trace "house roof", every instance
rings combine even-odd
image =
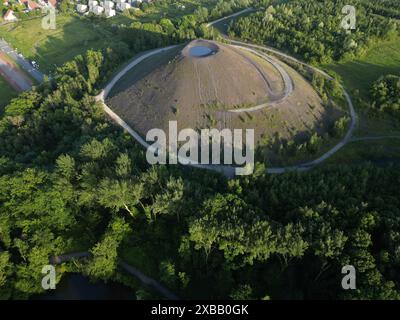
[[[35,2],[30,0],[26,1],[28,2],[28,7],[31,9],[36,9],[41,8],[41,6]]]
[[[12,11],[14,10],[8,9],[3,18],[6,19],[7,19],[12,15],[13,15],[14,12]]]

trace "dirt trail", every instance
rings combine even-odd
[[[179,298],[173,293],[168,289],[152,278],[148,277],[139,270],[131,266],[125,262],[119,259],[118,263],[122,269],[124,269],[128,273],[132,275],[144,284],[151,287],[161,294],[164,297],[169,300],[178,300]],[[88,252],[77,252],[73,253],[52,257],[48,260],[52,264],[59,264],[73,260],[78,259],[87,258],[92,255]]]
[[[284,167],[275,167],[267,168],[267,172],[273,174],[279,174],[291,171],[306,171],[311,169],[322,163],[333,155],[350,142],[386,138],[384,137],[375,137],[353,138],[354,131],[358,122],[358,116],[356,112],[350,96],[343,86],[342,88],[344,96],[348,104],[351,120],[349,128],[344,138],[335,146],[317,159],[294,166]],[[115,77],[110,82],[102,92],[96,97],[97,101],[101,101],[105,112],[117,123],[132,135],[140,144],[146,148],[150,147],[148,143],[105,104],[104,100],[107,96],[111,89],[121,77],[134,66],[141,62],[147,57],[171,48],[171,47],[159,49],[154,50],[139,58],[134,60]],[[264,58],[275,59],[264,53],[268,52],[300,64],[309,68],[315,72],[319,73],[331,81],[332,77],[325,72],[319,69],[297,59],[276,49],[265,46],[256,45],[231,39],[224,35],[224,38],[234,46],[239,46],[253,52],[253,49],[258,49],[257,54]],[[188,166],[220,172],[229,178],[234,178],[236,167],[225,165],[211,165],[191,164]],[[285,75],[286,72],[280,72],[285,82],[285,86],[286,98],[293,89],[293,84],[289,75]],[[210,27],[214,24],[249,11],[253,11],[252,7],[210,23],[206,26]],[[274,61],[274,67],[285,70],[280,66],[278,62]],[[235,112],[249,111],[248,108],[243,110],[235,109]],[[264,108],[269,104],[257,106],[255,108]],[[225,117],[224,121],[228,121]],[[392,138],[398,138],[397,136]]]

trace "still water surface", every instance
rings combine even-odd
[[[118,283],[112,282],[105,283],[101,281],[94,283],[90,282],[89,278],[79,274],[69,274],[64,276],[56,288],[56,289],[39,296],[32,297],[32,299],[41,300],[135,300],[136,298],[135,290]]]

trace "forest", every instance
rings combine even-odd
[[[243,17],[229,27],[230,34],[246,40],[261,44],[266,44],[289,52],[296,55],[313,64],[350,59],[362,55],[371,44],[379,39],[388,39],[397,36],[399,25],[398,20],[390,19],[395,13],[400,14],[400,5],[398,1],[391,1],[390,6],[390,13],[389,18],[381,9],[384,5],[381,1],[359,0],[353,1],[352,6],[356,7],[356,29],[350,31],[340,27],[344,15],[340,10],[349,3],[343,0],[331,1],[326,0],[320,1],[294,0],[289,2],[275,1],[260,1],[267,8],[247,17]],[[385,16],[377,15],[382,12]]]
[[[390,112],[393,116],[400,117],[400,77],[395,75],[385,75],[378,79],[372,86],[371,90],[371,94],[373,101],[372,107],[377,109],[380,111],[386,111]]]
[[[351,166],[326,166],[302,173],[291,172],[280,175],[266,174],[264,165],[257,163],[254,175],[230,180],[216,173],[176,166],[151,166],[146,162],[144,150],[126,133],[109,121],[93,97],[110,77],[129,57],[138,52],[204,35],[206,30],[193,15],[174,21],[162,19],[158,24],[135,24],[117,33],[121,40],[101,51],[91,50],[58,68],[53,78],[14,99],[5,109],[0,124],[0,299],[26,299],[35,294],[43,293],[41,286],[41,266],[48,264],[49,257],[77,251],[91,251],[92,257],[74,264],[57,267],[58,279],[68,271],[79,271],[93,279],[120,281],[128,285],[133,285],[118,267],[117,261],[120,257],[155,278],[183,298],[262,299],[400,299],[400,168],[397,164],[381,167],[370,164],[355,164]],[[357,271],[357,289],[346,291],[340,287],[343,265],[354,265]],[[379,98],[382,86],[377,83],[377,106],[384,105],[386,101]],[[341,56],[339,45],[339,52],[322,51],[333,57]],[[145,297],[154,298],[156,294],[146,291]],[[136,285],[137,295],[143,295],[143,290]],[[396,83],[384,78],[385,85]]]

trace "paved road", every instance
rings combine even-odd
[[[168,289],[152,278],[148,277],[139,270],[131,266],[125,262],[119,259],[118,263],[126,272],[132,275],[144,284],[151,287],[161,294],[164,298],[171,300],[179,300],[178,296],[177,296]],[[52,264],[59,264],[70,261],[74,259],[78,259],[90,257],[92,255],[88,252],[77,252],[73,253],[52,257],[48,260]],[[1,247],[0,250],[1,253]]]
[[[0,39],[0,51],[4,52],[6,54],[20,66],[31,76],[37,81],[40,83],[44,80],[44,76],[40,71],[36,69],[24,58],[19,55],[4,39]],[[26,35],[28,36],[29,31]]]
[[[18,69],[17,65],[7,60],[4,55],[0,51],[0,75],[18,92],[27,91],[31,89],[32,85],[32,81],[22,71]]]
[[[208,28],[222,21],[238,16],[247,12],[255,11],[255,9],[251,7],[249,8],[247,8],[238,12],[222,18],[218,19],[207,24],[206,27]]]

